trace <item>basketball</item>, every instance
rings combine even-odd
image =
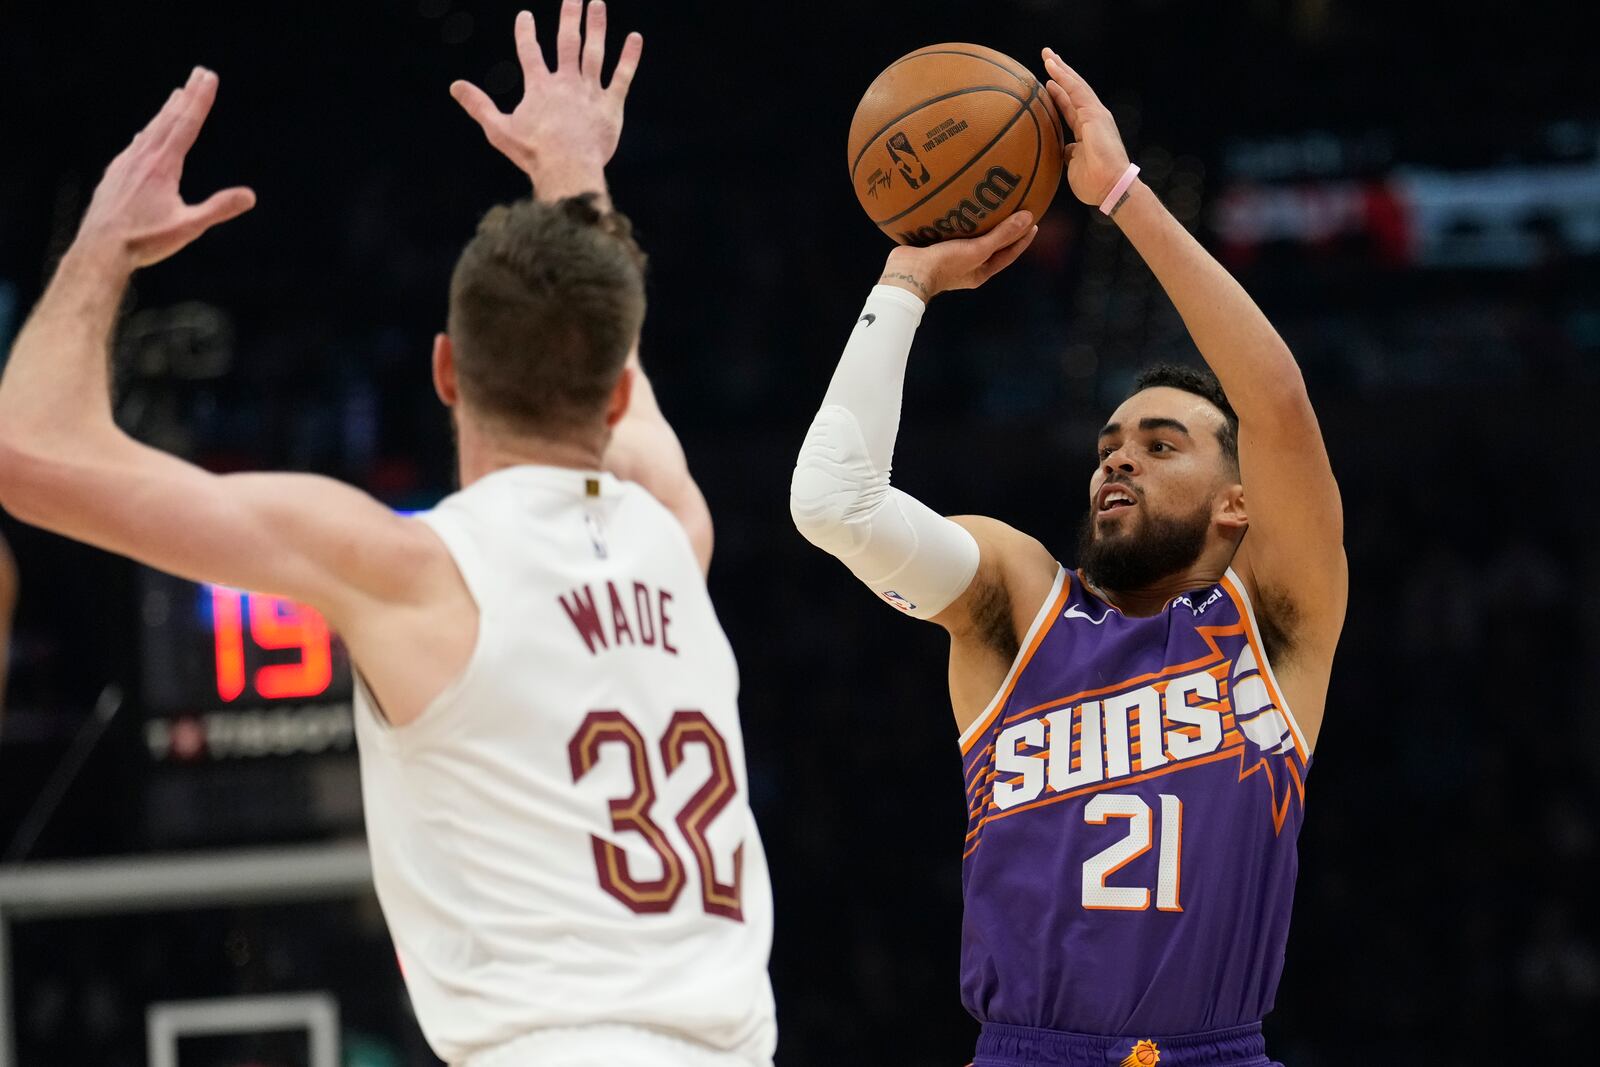
[[[1057,189],[1063,169],[1064,124],[1042,85],[1024,65],[995,50],[974,44],[950,43],[924,47],[895,61],[872,82],[856,109],[849,133],[848,160],[854,192],[874,224],[898,243],[921,246],[956,237],[971,237],[984,233],[1020,208],[1042,217]]]

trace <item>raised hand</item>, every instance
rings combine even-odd
[[[196,66],[184,87],[174,90],[158,114],[110,164],[92,196],[75,244],[107,250],[129,270],[153,264],[173,255],[211,227],[236,217],[255,206],[255,192],[242,186],[226,189],[195,205],[185,204],[178,190],[185,159],[215,101],[219,77],[213,72]]]
[[[556,70],[547,69],[531,12],[521,11],[515,19],[515,40],[524,78],[524,96],[510,114],[501,113],[486,93],[471,83],[458,80],[451,85],[451,94],[483,130],[488,141],[533,180],[541,196],[547,199],[604,189],[603,170],[617,148],[623,123],[624,104],[642,52],[643,40],[638,32],[628,34],[609,85],[601,84],[601,69],[605,55],[607,12],[604,0],[592,0],[585,16],[583,0],[563,0],[558,34]],[[580,43],[580,23],[587,23]]]
[[[1063,61],[1052,49],[1046,48],[1042,53],[1050,78],[1046,87],[1074,135],[1074,142],[1068,145],[1067,179],[1072,192],[1084,203],[1099,206],[1127,170],[1129,158],[1112,115],[1083,78]]]
[[[1031,243],[1038,231],[1029,212],[1019,210],[988,232],[978,237],[950,239],[922,248],[901,246],[890,253],[880,283],[896,285],[914,293],[925,301],[944,291],[976,288],[1016,261]]]

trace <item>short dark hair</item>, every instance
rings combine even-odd
[[[1178,389],[1202,397],[1218,409],[1224,417],[1226,423],[1217,436],[1223,452],[1237,472],[1239,464],[1238,445],[1238,417],[1215,375],[1208,369],[1170,362],[1161,362],[1148,367],[1138,374],[1128,398],[1150,388],[1165,387]]]
[[[546,435],[581,429],[595,421],[617,381],[645,315],[644,256],[633,239],[630,221],[619,213],[599,210],[593,193],[552,203],[527,199],[488,210],[458,260],[451,279],[448,325],[462,397],[473,409],[513,431]]]

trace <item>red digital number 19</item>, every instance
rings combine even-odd
[[[299,698],[320,695],[332,680],[331,638],[325,619],[313,609],[279,597],[245,593],[220,586],[211,586],[217,693],[225,701],[235,701],[246,689],[246,666],[244,642],[244,601],[249,600],[249,635],[258,648],[267,650],[298,649],[299,661],[262,666],[255,672],[254,687],[257,694],[266,699]]]

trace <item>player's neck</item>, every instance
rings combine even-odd
[[[461,486],[465,487],[496,471],[512,467],[528,465],[559,467],[582,470],[600,470],[605,445],[604,438],[596,440],[547,438],[488,431],[468,419],[457,419],[458,471]]]
[[[1132,617],[1149,617],[1162,613],[1175,597],[1214,586],[1221,581],[1231,561],[1231,551],[1227,557],[1213,557],[1213,553],[1207,552],[1187,567],[1148,585],[1133,589],[1109,589],[1095,584],[1090,578],[1085,577],[1091,591],[1125,615]]]

